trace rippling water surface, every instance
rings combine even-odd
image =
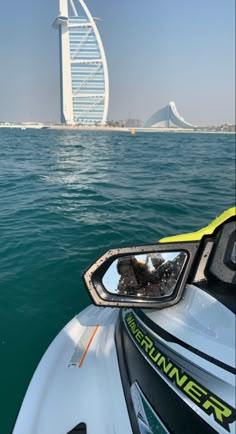
[[[134,136],[124,132],[73,132],[69,131],[0,129],[0,368],[1,402],[0,433],[5,434],[10,432],[29,381],[40,358],[52,339],[68,320],[90,303],[81,279],[82,271],[102,253],[110,247],[153,242],[163,236],[198,229],[229,207],[234,206],[235,198],[235,136],[230,134],[148,133],[138,133]]]

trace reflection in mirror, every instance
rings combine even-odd
[[[160,298],[172,295],[174,291],[187,258],[187,253],[183,251],[179,251],[177,252],[162,252],[141,254],[121,257],[115,260],[108,269],[103,277],[103,284],[107,291],[113,295],[152,298]]]

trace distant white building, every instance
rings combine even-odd
[[[61,122],[70,125],[102,125],[106,123],[107,119],[109,96],[109,83],[107,63],[103,46],[95,21],[83,0],[59,0],[59,15],[53,23],[53,27],[59,30],[60,58],[60,82],[61,104]]]
[[[146,127],[161,128],[173,128],[190,129],[195,128],[195,126],[187,122],[186,122],[184,118],[180,116],[177,110],[175,102],[170,102],[170,103],[153,114],[146,122],[144,126]]]

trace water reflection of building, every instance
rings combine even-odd
[[[109,95],[109,84],[107,64],[103,45],[95,21],[83,0],[59,0],[59,4],[60,10],[59,15],[53,23],[53,27],[59,30],[60,58],[60,82],[61,104],[61,122],[66,124],[75,125],[100,125],[106,123],[107,118]]]

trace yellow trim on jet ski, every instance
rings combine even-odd
[[[235,216],[236,214],[236,207],[232,207],[224,212],[210,223],[209,225],[195,232],[183,234],[162,238],[159,242],[163,243],[174,242],[194,241],[198,241],[201,240],[204,235],[211,235],[215,230],[219,226],[230,218]]]

